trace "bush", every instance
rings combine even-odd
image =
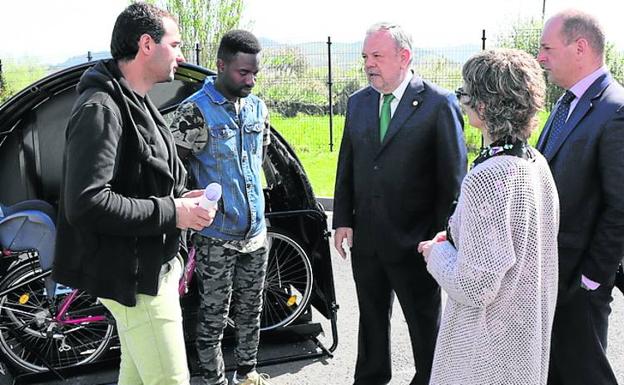
[[[47,71],[47,68],[34,59],[26,58],[28,59],[16,60],[3,60],[2,72],[0,75],[0,103],[3,102],[9,98],[14,94],[45,76]]]
[[[3,74],[0,71],[0,103],[2,103],[10,97],[14,92],[9,85],[5,82]]]
[[[429,55],[418,59],[414,65],[415,72],[425,79],[430,81],[443,88],[450,90],[456,89],[462,82],[461,70],[462,66],[461,64],[454,62],[444,57],[436,55]]]
[[[271,110],[287,117],[293,117],[300,113],[312,115],[323,115],[328,113],[327,100],[327,85],[321,80],[322,76],[318,74],[321,69],[310,69],[306,58],[299,49],[292,47],[267,48],[263,52],[263,69],[259,74],[255,93],[266,102]]]
[[[319,79],[302,79],[296,83],[285,82],[281,80],[264,77],[257,82],[259,83],[255,90],[256,95],[263,99],[271,110],[288,117],[293,117],[300,113],[314,115],[323,115],[328,113],[327,102],[327,87]]]

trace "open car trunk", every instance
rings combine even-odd
[[[78,95],[75,88],[83,72],[96,63],[90,62],[54,73],[30,86],[0,106],[0,177],[2,182],[0,190],[0,202],[6,206],[30,199],[44,200],[54,207],[58,207],[59,192],[66,127],[73,104]],[[266,215],[269,227],[286,233],[300,244],[309,258],[314,278],[309,303],[328,319],[334,319],[336,306],[326,218],[323,208],[317,202],[304,170],[292,148],[273,127],[267,159],[263,166],[265,178]],[[200,88],[205,77],[214,73],[204,68],[188,64],[181,64],[173,82],[156,85],[149,94],[152,100],[168,121],[172,118],[172,113],[181,101]]]

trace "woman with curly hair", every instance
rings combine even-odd
[[[541,154],[527,144],[527,140],[537,123],[536,114],[544,105],[545,85],[542,70],[534,58],[520,50],[495,50],[479,53],[468,60],[462,70],[464,85],[456,92],[471,125],[480,129],[484,139],[484,146],[463,181],[456,208],[448,223],[447,231],[418,245],[427,262],[427,269],[448,295],[437,342],[430,385],[546,384],[548,369],[551,331],[557,296],[558,263],[557,258],[557,237],[559,218],[559,205],[557,192],[548,164]]]

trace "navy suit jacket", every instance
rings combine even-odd
[[[560,298],[565,298],[569,294],[580,287],[581,274],[604,285],[612,285],[623,253],[624,239],[624,88],[606,74],[598,78],[582,96],[569,117],[553,149],[544,154],[550,165],[560,196],[560,229],[558,238],[559,254]],[[538,149],[544,153],[545,137],[549,134],[554,109],[538,141]]]
[[[377,253],[384,261],[397,262],[406,257],[416,258],[418,242],[430,237],[444,228],[454,199],[458,194],[461,182],[466,172],[466,151],[463,136],[463,121],[457,100],[454,95],[414,75],[404,93],[392,118],[384,140],[380,144],[379,127],[379,92],[370,87],[358,91],[349,98],[345,124],[338,164],[335,193],[333,227],[352,227],[354,231],[353,255],[363,252],[368,254]]]

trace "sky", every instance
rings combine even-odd
[[[361,41],[368,26],[380,21],[388,21],[400,24],[411,33],[416,47],[434,47],[462,45],[468,43],[479,44],[482,28],[491,37],[518,19],[530,17],[541,18],[544,1],[546,5],[546,17],[566,7],[577,7],[594,13],[603,25],[608,39],[624,51],[624,29],[621,25],[621,16],[624,12],[624,1],[619,0],[380,0],[246,0],[242,26],[253,31],[257,36],[287,43],[325,41],[329,35],[335,43]],[[59,63],[72,56],[86,55],[87,51],[107,51],[115,18],[129,2],[125,0],[4,0],[0,6],[0,59],[30,57],[45,63]]]

